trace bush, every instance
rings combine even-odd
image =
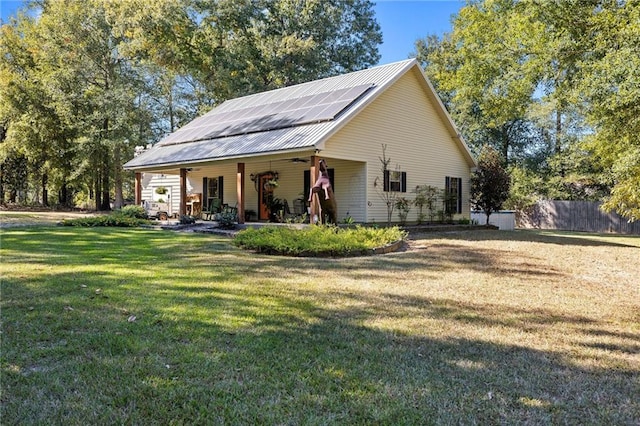
[[[136,227],[148,222],[143,219],[128,216],[120,211],[117,211],[112,214],[73,219],[67,219],[62,221],[62,225],[67,226],[90,227]]]
[[[146,210],[142,206],[136,205],[128,205],[123,207],[120,211],[121,214],[127,217],[142,219],[147,219],[148,217]]]
[[[219,227],[223,229],[234,229],[236,224],[235,223],[237,219],[237,214],[233,212],[228,211],[224,211],[218,214],[217,214],[215,218],[218,223]]]
[[[181,215],[179,221],[180,224],[185,225],[194,224],[196,223],[196,219],[194,216],[188,215]]]
[[[400,223],[403,227],[406,224],[406,220],[411,207],[412,202],[404,197],[400,197],[395,200],[395,206],[398,210],[399,220],[400,218]]]
[[[239,232],[234,241],[237,246],[263,253],[297,256],[347,256],[371,254],[372,250],[406,238],[406,232],[401,230],[397,227],[381,228],[375,228],[359,226],[345,229],[332,226],[312,226],[302,229],[297,229],[284,227],[267,227],[256,229],[250,228]]]

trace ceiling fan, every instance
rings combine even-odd
[[[291,162],[296,163],[306,163],[310,161],[307,159],[296,157],[297,158],[293,158],[289,159]]]

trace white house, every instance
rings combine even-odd
[[[455,196],[455,201],[447,205],[454,218],[469,218],[469,179],[475,161],[443,105],[416,60],[412,59],[252,95],[227,101],[181,128],[126,164],[125,168],[136,172],[136,202],[149,198],[153,187],[160,186],[160,175],[171,184],[171,199],[179,214],[187,213],[187,194],[200,194],[205,206],[208,200],[216,198],[229,205],[238,205],[240,223],[245,219],[244,211],[251,210],[257,214],[252,220],[268,220],[269,212],[266,200],[271,195],[287,201],[292,210],[296,199],[307,200],[309,188],[315,182],[320,158],[325,160],[331,172],[339,219],[349,216],[357,222],[385,222],[388,216],[383,191],[395,190],[408,199],[415,197],[415,186],[426,185],[437,187]],[[383,173],[380,159],[383,144],[390,162],[387,174]],[[408,216],[409,221],[418,219],[415,207]],[[277,188],[270,184],[277,180]]]

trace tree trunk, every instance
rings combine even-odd
[[[103,119],[102,137],[102,144],[101,148],[102,154],[102,176],[101,189],[102,193],[101,198],[101,204],[100,211],[111,211],[110,202],[110,182],[109,180],[110,172],[108,139],[109,131],[109,117]],[[106,81],[108,82],[108,77]]]
[[[101,187],[101,200],[100,211],[111,211],[110,202],[110,182],[109,177],[110,173],[109,166],[109,157],[108,148],[105,146],[103,149],[103,160],[102,164]]]
[[[121,158],[121,149],[120,145],[116,144],[114,151],[114,165],[113,163],[115,193],[114,208],[119,209],[124,206],[123,187],[122,169]]]
[[[556,112],[556,127],[555,132],[556,130],[555,141],[555,153],[557,154],[561,153],[562,149],[561,141],[562,123],[560,107]]]
[[[72,208],[73,204],[72,195],[67,182],[64,180],[59,191],[59,203],[63,206],[67,208]]]
[[[47,206],[49,205],[48,198],[48,189],[47,191],[48,176],[46,172],[45,171],[42,175],[41,185],[42,187],[42,204],[43,206]]]

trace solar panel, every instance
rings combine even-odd
[[[352,87],[293,98],[274,102],[243,107],[237,109],[225,110],[230,105],[225,102],[219,107],[196,119],[164,139],[161,145],[224,137],[277,129],[319,122],[332,120],[373,86],[371,83]]]

